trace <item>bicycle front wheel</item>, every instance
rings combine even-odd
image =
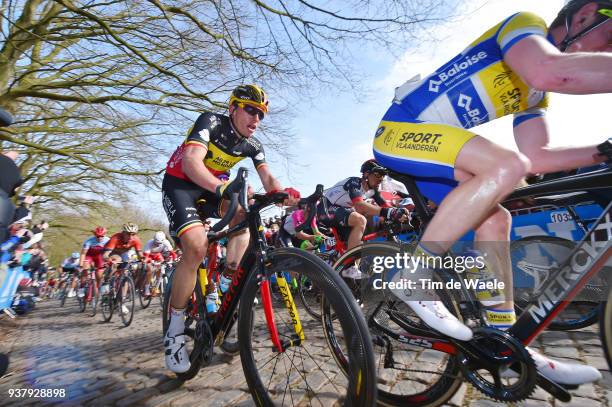
[[[133,280],[129,277],[123,277],[121,281],[120,290],[118,294],[119,296],[119,311],[123,323],[126,327],[130,325],[132,321],[134,313],[135,301],[135,293],[134,284]]]
[[[359,289],[352,292],[357,296],[373,339],[378,381],[378,404],[392,406],[438,406],[447,402],[457,391],[462,383],[459,364],[456,358],[449,354],[422,345],[420,340],[413,340],[405,329],[405,325],[425,327],[410,307],[386,290],[378,290],[375,279],[385,279],[384,274],[375,272],[376,258],[391,258],[406,251],[413,252],[410,247],[387,242],[375,242],[360,245],[348,251],[336,261],[334,267],[337,274],[349,267],[357,267],[363,276],[355,282],[359,284]],[[321,313],[325,336],[330,348],[334,350],[333,356],[342,367],[349,363],[343,343],[342,331],[338,328],[335,313],[328,307],[329,297],[325,296],[322,301]],[[443,298],[450,311],[460,318],[458,307],[447,298]],[[427,338],[420,338],[424,343],[428,343]]]
[[[264,310],[264,299],[254,304],[256,297],[261,296],[262,276],[252,271],[240,301],[238,335],[241,346],[241,360],[245,376],[254,401],[258,406],[281,405],[305,405],[326,406],[342,404],[354,406],[373,406],[376,401],[376,382],[372,346],[365,321],[347,286],[329,266],[312,254],[295,248],[282,248],[274,251],[268,260],[266,270],[268,276],[280,271],[288,271],[299,273],[306,277],[328,298],[346,340],[344,344],[350,355],[350,361],[347,376],[336,364],[330,350],[326,345],[319,320],[309,315],[302,306],[290,300],[297,308],[297,314],[283,303],[271,300],[273,319],[282,347],[281,351],[272,344]],[[297,320],[301,323],[301,330],[294,325]],[[290,299],[286,294],[282,298]],[[302,332],[303,340],[299,339]]]

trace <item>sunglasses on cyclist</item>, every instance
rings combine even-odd
[[[612,10],[604,8],[597,11],[600,16],[598,20],[591,25],[573,36],[569,37],[569,35],[560,43],[560,51],[565,52],[569,46],[583,37],[592,31],[610,21],[612,17]],[[566,18],[566,29],[569,34],[571,20],[571,15]]]
[[[238,107],[242,108],[245,112],[252,116],[258,115],[259,119],[263,120],[265,116],[263,112],[260,110],[250,105],[249,105],[242,103],[238,103]]]

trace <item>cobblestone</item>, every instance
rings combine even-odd
[[[39,303],[33,313],[13,324],[0,342],[0,352],[10,352],[11,364],[8,375],[0,379],[0,405],[54,405],[58,402],[27,399],[7,402],[3,397],[9,388],[55,387],[67,389],[70,398],[58,404],[73,406],[125,406],[140,405],[152,407],[198,406],[253,406],[239,358],[225,355],[217,349],[211,364],[203,369],[195,378],[187,382],[180,381],[164,367],[159,306],[155,302],[146,310],[137,309],[133,324],[126,328],[115,317],[111,323],[101,323],[99,318],[77,313],[74,304],[61,309],[54,300]],[[588,363],[602,370],[603,379],[600,383],[586,385],[572,391],[573,401],[567,404],[554,401],[550,395],[541,389],[536,389],[531,398],[519,403],[513,403],[517,407],[537,407],[579,406],[608,407],[612,405],[612,376],[602,354],[596,326],[576,332],[545,332],[534,344],[533,348],[562,361]],[[338,402],[338,393],[347,387],[345,383],[333,386],[330,382],[344,377],[331,357],[325,357],[327,349],[322,341],[311,349],[312,354],[321,355],[317,362],[307,361],[300,365],[300,369],[308,374],[308,380],[323,405],[333,405]],[[469,385],[463,384],[447,404],[456,407],[478,406],[485,407],[503,405],[485,397]],[[270,362],[271,367],[274,362],[265,332],[255,343],[262,346],[257,353],[258,363]],[[435,365],[436,357],[426,353],[415,368],[427,369]],[[281,401],[286,382],[271,382],[271,388],[279,392],[274,397]],[[289,377],[290,382],[298,382],[302,379],[294,370]],[[295,399],[306,397],[304,391],[297,390],[292,394]]]

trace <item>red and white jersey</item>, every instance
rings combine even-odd
[[[173,248],[170,242],[166,239],[159,243],[152,239],[145,244],[144,253],[160,253],[173,252]]]

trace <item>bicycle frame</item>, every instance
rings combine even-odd
[[[281,353],[287,346],[297,346],[305,339],[296,305],[287,283],[283,276],[277,275],[277,279],[285,305],[290,315],[296,335],[291,340],[281,342],[275,325],[269,282],[265,270],[265,263],[267,259],[267,255],[271,248],[267,243],[263,234],[263,226],[259,213],[262,208],[270,204],[261,203],[250,206],[246,220],[224,231],[209,236],[209,244],[213,244],[224,237],[244,229],[248,228],[251,235],[251,241],[239,266],[233,276],[232,281],[228,289],[223,295],[220,307],[216,314],[209,321],[212,334],[217,343],[221,343],[231,328],[241,295],[245,285],[254,274],[261,278],[261,297],[265,315],[272,342],[277,350]],[[203,292],[198,278],[196,282],[196,288]],[[196,308],[204,310],[204,308],[198,304]],[[197,296],[191,298],[197,302]]]
[[[543,283],[542,290],[544,297],[530,304],[508,332],[526,346],[555,319],[589,281],[591,277],[598,273],[604,266],[612,254],[612,203],[608,203],[601,215],[591,226],[588,231],[568,258],[559,267],[560,272],[553,272]],[[398,335],[375,324],[395,339],[403,342],[452,354],[456,354],[459,343],[439,336],[432,332],[413,325],[408,321],[397,317],[393,319],[400,326],[410,332]],[[612,177],[612,172],[605,171],[592,177],[585,183],[573,177],[565,182],[558,180],[542,185],[538,185],[515,192],[510,198],[516,199],[533,194],[549,194],[569,192],[576,190],[603,188],[597,181],[597,177]],[[425,225],[433,215],[419,191],[414,180],[408,175],[394,173],[393,177],[405,184]],[[597,241],[594,234],[599,231],[606,231],[607,241]],[[577,263],[579,255],[587,255],[587,261],[582,264]],[[377,323],[373,320],[375,312],[368,323]],[[590,174],[585,174],[585,179]]]

